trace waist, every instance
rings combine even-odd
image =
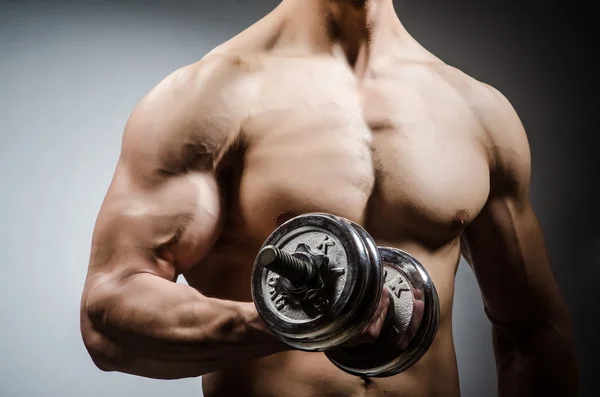
[[[459,396],[459,387],[456,361],[450,328],[446,326],[439,330],[433,345],[421,360],[411,368],[400,374],[385,378],[364,379],[350,375],[338,369],[321,353],[311,353],[296,351],[282,353],[259,359],[221,371],[203,376],[204,397],[226,397],[233,396],[260,397],[357,397],[361,396],[378,397]]]

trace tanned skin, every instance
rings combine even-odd
[[[284,0],[273,12],[196,63],[180,69],[161,82],[138,105],[127,122],[116,172],[98,216],[81,309],[82,338],[98,368],[165,380],[202,376],[205,397],[452,396],[460,395],[451,324],[455,274],[462,252],[474,269],[493,330],[500,396],[576,396],[576,376],[570,320],[552,272],[540,227],[529,202],[530,152],[525,132],[511,104],[497,90],[447,65],[424,49],[408,34],[398,19],[391,0]],[[441,306],[439,330],[431,348],[416,365],[400,375],[379,379],[360,379],[338,370],[320,353],[297,352],[279,342],[263,325],[251,300],[250,277],[253,261],[263,241],[278,225],[294,216],[309,212],[327,212],[348,218],[364,226],[380,245],[394,246],[410,252],[426,267],[436,285]],[[379,335],[378,315],[361,338],[371,340]],[[174,282],[182,274],[189,285]]]

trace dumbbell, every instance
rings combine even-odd
[[[363,377],[386,377],[401,373],[415,364],[430,347],[438,327],[439,319],[439,303],[436,290],[425,268],[407,252],[389,247],[378,247],[371,236],[361,227],[348,219],[324,213],[311,213],[295,217],[278,227],[265,241],[256,258],[252,273],[252,295],[257,311],[269,329],[283,342],[299,350],[324,353],[333,364],[347,373]],[[346,343],[357,337],[373,318],[383,293],[389,294],[390,302],[380,335],[375,342],[351,347]]]

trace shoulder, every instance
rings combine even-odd
[[[143,97],[131,114],[123,136],[121,160],[129,163],[133,168],[148,172],[158,169],[175,173],[188,170],[190,163],[198,162],[210,166],[210,160],[229,142],[234,139],[240,128],[249,94],[243,87],[248,74],[242,60],[234,55],[214,53],[193,64],[185,66],[168,75]],[[198,160],[199,156],[206,160]]]
[[[510,101],[499,89],[476,79],[456,68],[444,64],[444,66],[438,66],[438,71],[450,85],[452,85],[479,123],[480,129],[479,137],[488,157],[492,182],[499,190],[512,189],[525,189],[529,183],[531,160],[530,148],[528,138],[520,117]]]
[[[224,100],[234,96],[236,89],[247,74],[242,59],[237,56],[219,53],[211,53],[196,63],[182,67],[166,77],[145,95],[133,111],[132,117],[142,116],[146,117],[166,112],[170,113],[175,112],[181,116],[193,116],[187,112],[193,110],[193,115],[206,115],[198,110],[207,110],[220,111],[232,109],[232,103]]]

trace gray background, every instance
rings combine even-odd
[[[79,334],[78,306],[86,270],[93,224],[117,161],[123,127],[135,103],[162,78],[182,65],[194,62],[213,47],[253,23],[277,4],[277,0],[161,1],[0,1],[0,178],[2,189],[0,197],[0,397],[33,396],[201,396],[200,380],[158,381],[98,371],[87,355]],[[396,1],[398,13],[408,30],[429,49],[449,63],[500,89],[514,104],[529,132],[533,155],[533,203],[545,231],[556,275],[575,318],[578,354],[582,370],[583,395],[592,395],[593,359],[597,343],[592,341],[589,313],[599,312],[588,304],[599,296],[594,289],[599,275],[600,234],[596,225],[599,216],[592,205],[598,197],[597,165],[590,136],[598,130],[591,121],[596,82],[591,80],[591,47],[585,39],[591,27],[584,2],[564,3],[556,10],[531,6],[528,2],[434,1]],[[496,381],[489,324],[483,312],[480,295],[471,271],[462,262],[457,277],[454,327],[463,396],[495,396]]]

